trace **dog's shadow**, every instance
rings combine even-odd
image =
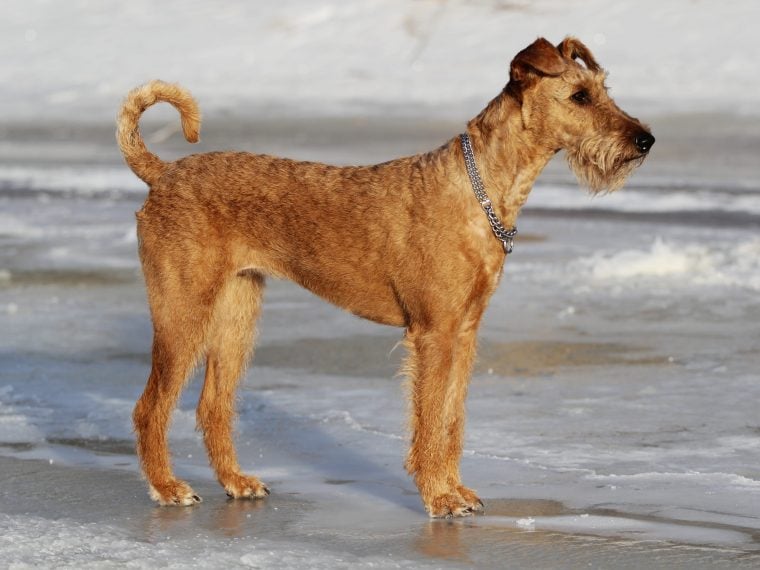
[[[317,513],[324,508],[333,518],[336,511],[348,512],[355,509],[363,513],[397,510],[403,519],[411,513],[428,520],[413,483],[403,470],[402,462],[404,447],[402,440],[392,440],[390,446],[383,435],[363,434],[356,438],[350,437],[353,428],[347,426],[348,436],[344,437],[343,426],[333,435],[335,421],[342,422],[342,418],[330,416],[327,422],[318,417],[294,413],[266,394],[256,390],[256,383],[252,382],[249,390],[243,390],[239,403],[241,416],[238,420],[237,450],[242,470],[261,477],[273,493],[264,500],[230,500],[221,488],[210,480],[197,480],[199,470],[177,463],[177,473],[188,481],[204,498],[203,503],[195,507],[179,508],[156,507],[144,522],[144,536],[151,542],[165,536],[187,533],[199,527],[227,536],[241,537],[283,532],[308,512]],[[183,397],[183,409],[196,397],[197,389],[194,382]],[[367,437],[385,439],[375,446]],[[373,454],[381,459],[371,459]]]
[[[402,463],[405,450],[403,441],[377,433],[361,433],[363,429],[345,412],[336,412],[317,417],[296,414],[261,393],[246,396],[242,406],[242,432],[238,439],[242,467],[256,473],[257,467],[265,475],[268,468],[267,455],[274,455],[275,464],[298,465],[294,468],[285,467],[282,477],[272,476],[268,482],[276,494],[279,478],[290,488],[294,478],[304,485],[307,500],[310,492],[351,496],[364,495],[424,514],[417,492],[412,481],[403,469]],[[375,438],[382,439],[375,445],[371,442]],[[335,428],[336,423],[347,426]],[[258,458],[260,448],[264,457]],[[361,437],[350,437],[353,432]],[[253,450],[249,456],[246,449]]]

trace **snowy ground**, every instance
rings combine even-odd
[[[23,567],[422,567],[592,567],[756,568],[760,563],[760,356],[760,237],[760,119],[757,113],[757,76],[746,72],[759,43],[746,23],[760,15],[753,3],[645,2],[612,6],[601,2],[441,2],[327,3],[290,0],[266,11],[227,2],[221,16],[200,3],[180,12],[180,2],[151,14],[148,2],[112,3],[5,2],[0,27],[3,83],[0,135],[0,566]],[[153,76],[180,80],[196,91],[206,116],[201,149],[238,148],[341,163],[367,163],[431,148],[448,138],[501,87],[509,57],[540,33],[556,40],[568,32],[587,40],[611,74],[610,83],[626,109],[650,122],[658,141],[651,156],[625,191],[592,199],[576,189],[562,162],[552,163],[539,182],[520,221],[521,236],[483,326],[479,362],[471,385],[464,475],[486,500],[486,515],[459,521],[429,521],[401,464],[406,447],[404,390],[395,373],[402,355],[400,331],[357,320],[288,283],[270,281],[261,325],[260,348],[241,388],[238,444],[243,465],[269,483],[274,494],[263,502],[230,502],[214,481],[193,423],[200,381],[191,382],[175,416],[171,437],[177,471],[205,498],[196,508],[164,509],[151,506],[136,464],[129,416],[149,370],[150,325],[137,261],[133,214],[144,197],[144,188],[123,165],[114,145],[111,119],[125,90]],[[174,132],[176,116],[158,111],[145,130],[150,146],[166,158],[190,152]]]

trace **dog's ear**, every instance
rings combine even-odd
[[[582,60],[586,67],[593,72],[601,71],[601,68],[585,44],[576,38],[572,37],[567,37],[556,47],[564,58],[572,60],[577,59]]]
[[[539,81],[540,77],[551,76],[557,76],[563,73],[567,68],[567,60],[561,54],[557,48],[544,38],[539,38],[529,46],[518,53],[512,61],[510,67],[510,79],[504,91],[511,95],[521,106],[521,113],[524,127],[528,129],[532,109],[530,104],[526,104],[525,92]]]
[[[558,49],[544,38],[539,38],[529,46],[518,53],[512,61],[510,67],[510,82],[522,83],[532,75],[555,76],[559,75],[567,68],[567,63]]]

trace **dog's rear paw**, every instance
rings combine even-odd
[[[165,483],[149,485],[149,494],[152,499],[163,506],[190,506],[202,502],[201,497],[195,493],[191,487],[182,481],[173,479]]]
[[[473,490],[461,485],[456,487],[457,492],[468,506],[472,512],[484,512],[484,505],[482,501]]]
[[[254,499],[264,498],[270,494],[269,488],[256,477],[239,474],[235,474],[226,478],[222,483],[228,496],[235,499],[243,498]]]
[[[433,500],[426,504],[426,508],[431,518],[446,518],[470,516],[474,515],[474,507],[466,503],[458,493],[446,493],[433,498]]]

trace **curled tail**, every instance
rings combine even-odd
[[[134,173],[149,185],[154,183],[164,171],[166,164],[146,148],[139,129],[139,118],[146,109],[157,102],[164,101],[173,105],[180,113],[183,132],[188,142],[194,143],[199,140],[200,120],[200,112],[197,104],[189,92],[177,85],[155,80],[132,90],[127,96],[118,115],[116,138],[127,163]]]

